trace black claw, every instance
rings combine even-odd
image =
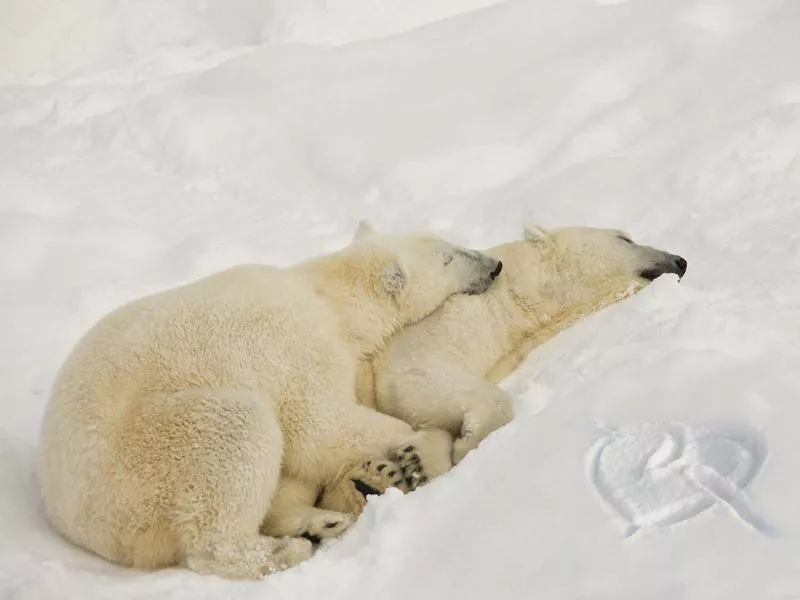
[[[314,544],[318,544],[320,543],[322,538],[309,532],[305,532],[300,536],[310,541]]]
[[[369,495],[381,495],[381,492],[376,488],[360,480],[354,479],[353,482],[356,488],[365,498]]]

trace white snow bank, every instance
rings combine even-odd
[[[314,0],[273,0],[271,13],[265,29],[267,39],[274,41],[291,41],[334,46],[392,35],[452,16],[500,3],[507,0],[380,0],[328,0],[321,2]]]
[[[502,0],[315,0],[91,0],[6,0],[0,8],[0,82],[40,83],[91,70],[121,68],[152,72],[153,68],[185,69],[200,59],[210,59],[228,49],[251,47],[255,45],[294,42],[319,45],[340,45],[399,33],[454,15],[498,3]]]
[[[14,599],[81,598],[351,598],[365,593],[383,598],[676,598],[789,600],[800,595],[800,483],[796,437],[800,316],[800,6],[788,1],[635,0],[621,3],[557,0],[458,3],[336,2],[119,2],[73,0],[69,3],[13,2],[0,6],[0,74],[9,85],[0,88],[0,272],[0,588]],[[261,583],[231,583],[178,570],[152,574],[120,570],[72,547],[54,534],[41,515],[33,469],[39,422],[55,369],[78,337],[102,314],[129,299],[244,260],[286,264],[347,243],[358,217],[395,231],[429,228],[476,248],[520,236],[520,223],[610,225],[687,257],[690,271],[679,285],[667,277],[628,301],[588,319],[543,347],[505,383],[516,398],[519,417],[444,478],[409,496],[386,495],[371,504],[351,533],[306,564]]]

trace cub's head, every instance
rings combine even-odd
[[[629,234],[618,230],[577,227],[545,229],[530,226],[525,228],[525,240],[507,245],[503,257],[507,264],[507,280],[521,300],[529,305],[531,310],[547,313],[558,310],[569,310],[571,306],[592,310],[609,304],[643,287],[660,275],[671,273],[681,278],[687,270],[687,261],[678,255],[636,243]]]
[[[375,274],[378,279],[378,292],[392,297],[399,311],[399,320],[408,323],[419,320],[434,311],[450,296],[458,294],[480,294],[486,291],[502,271],[502,263],[498,260],[473,250],[454,245],[433,234],[395,235],[378,233],[367,222],[361,221],[353,240],[352,247],[373,257],[373,264],[381,271]]]

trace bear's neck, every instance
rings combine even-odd
[[[586,314],[583,309],[583,299],[569,296],[574,292],[563,288],[564,274],[558,272],[558,261],[548,254],[548,246],[541,246],[524,241],[515,241],[492,249],[488,252],[504,262],[503,282],[504,290],[498,290],[496,296],[501,303],[505,317],[499,320],[511,350],[525,342],[529,344],[531,339],[541,337],[543,341],[575,321],[576,312]],[[532,298],[530,292],[532,288],[539,292]],[[532,286],[531,281],[540,282]]]
[[[515,243],[504,249],[507,258],[499,257],[507,266],[504,271],[508,293],[502,295],[505,312],[511,316],[503,322],[509,324],[507,335],[513,351],[521,347],[526,349],[526,353],[537,347],[585,317],[617,302],[640,290],[642,285],[628,276],[604,277],[589,281],[575,287],[563,284],[576,277],[573,273],[560,270],[560,261],[551,256],[547,256],[547,248],[526,247]],[[532,276],[542,283],[538,286],[530,286]],[[531,287],[539,289],[534,298],[530,294]]]
[[[366,257],[343,251],[307,261],[299,267],[309,277],[317,295],[325,300],[338,316],[341,333],[359,358],[371,356],[384,345],[386,340],[405,324],[399,321],[396,301],[382,288],[381,277],[387,261],[380,257]]]
[[[539,326],[541,322],[547,320],[547,315],[558,308],[558,302],[553,298],[548,299],[548,294],[542,294],[534,300],[527,298],[525,290],[530,288],[530,280],[548,281],[554,279],[549,266],[552,261],[548,261],[544,251],[525,241],[514,241],[489,249],[486,253],[504,262],[504,268],[500,279],[494,286],[494,296],[502,301],[503,309],[506,314],[504,321],[508,322],[510,328],[518,331],[521,327],[528,331]]]

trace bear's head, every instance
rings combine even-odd
[[[545,230],[539,227],[529,226],[525,228],[525,241],[509,244],[507,251],[511,253],[503,257],[507,263],[507,280],[517,294],[537,312],[548,311],[555,306],[569,310],[569,306],[581,305],[598,307],[612,302],[640,289],[661,275],[671,273],[681,278],[687,270],[687,261],[682,257],[651,247],[635,243],[627,233],[618,230],[583,227],[565,227]]]
[[[568,265],[570,272],[591,278],[600,277],[634,277],[649,282],[664,274],[671,273],[683,277],[687,268],[687,261],[682,257],[648,246],[635,243],[629,234],[618,230],[583,227],[567,227],[548,230],[528,225],[525,229],[525,239],[528,243],[548,245],[552,256],[559,264]]]
[[[502,262],[479,252],[452,244],[438,236],[428,233],[405,235],[396,235],[376,232],[369,223],[361,221],[350,248],[374,258],[373,262],[380,271],[379,275],[378,292],[390,296],[399,313],[397,318],[404,323],[415,322],[433,312],[449,297],[458,294],[476,295],[486,291],[502,270]]]

